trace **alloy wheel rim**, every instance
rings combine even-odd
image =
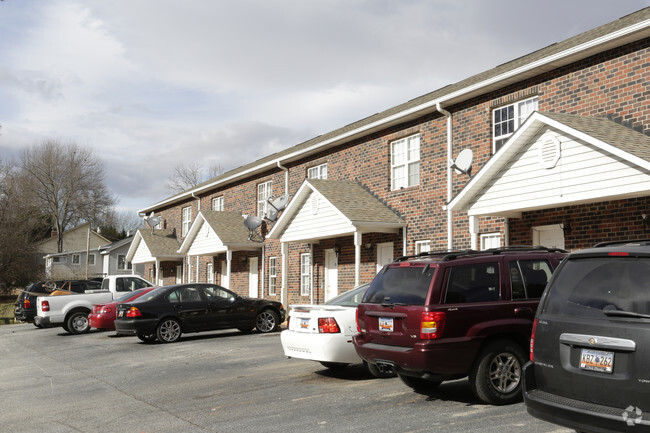
[[[264,312],[259,315],[258,320],[258,326],[261,331],[266,332],[267,332],[273,329],[275,325],[275,321],[273,315],[268,312]]]
[[[494,357],[490,366],[489,377],[490,381],[495,389],[502,393],[509,393],[516,389],[520,382],[521,378],[521,367],[517,357],[510,353],[504,352]]]
[[[161,326],[161,335],[165,341],[172,341],[176,339],[180,333],[180,327],[177,322],[170,320],[165,322]]]

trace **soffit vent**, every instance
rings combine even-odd
[[[545,169],[551,169],[555,167],[560,158],[561,150],[560,141],[554,133],[548,131],[540,138],[538,150],[539,162]]]
[[[311,211],[313,215],[317,215],[319,210],[319,198],[317,194],[313,193],[310,200],[311,204]]]

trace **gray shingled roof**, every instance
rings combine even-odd
[[[373,124],[435,101],[444,99],[449,96],[491,79],[495,79],[525,66],[530,65],[589,42],[650,19],[650,6],[609,23],[546,47],[450,85],[410,100],[406,102],[319,136],[276,153],[229,171],[188,190],[168,198],[141,211],[151,211],[163,204],[186,198],[190,195],[190,191],[199,191],[203,188],[222,182],[274,161],[297,152],[303,151],[369,125]],[[539,67],[528,72],[529,76],[542,73],[546,70],[558,67],[559,63],[552,63],[543,68]],[[470,97],[469,92],[465,97]],[[476,92],[470,95],[476,96]]]
[[[308,182],[348,219],[354,223],[379,223],[400,224],[404,224],[404,219],[379,199],[363,187],[354,181],[334,180],[325,180],[309,179]]]
[[[219,211],[200,211],[205,220],[215,232],[224,245],[232,244],[243,245],[248,244],[259,247],[261,243],[249,240],[249,231],[244,225],[244,219],[239,212]]]
[[[182,257],[182,255],[177,252],[180,246],[180,245],[172,231],[167,229],[156,229],[152,231],[151,229],[145,229],[141,228],[138,231],[146,245],[152,257],[166,257],[175,256]]]

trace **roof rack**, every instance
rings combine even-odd
[[[494,255],[512,252],[537,252],[539,251],[569,253],[566,250],[558,248],[541,246],[521,245],[515,245],[511,246],[495,248],[479,251],[471,249],[454,251],[452,250],[447,250],[424,252],[414,255],[402,256],[395,259],[394,262],[400,262],[408,260],[436,256],[440,256],[440,261],[446,261],[453,260],[459,257],[475,255]]]
[[[650,239],[640,239],[636,240],[627,240],[609,241],[601,242],[594,245],[593,244],[593,248],[598,248],[617,245],[634,244],[650,245]]]

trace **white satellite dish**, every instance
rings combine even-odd
[[[153,234],[153,229],[160,224],[162,220],[162,216],[154,216],[154,212],[153,212],[148,216],[150,217],[145,217],[144,219],[146,222],[151,228]]]
[[[466,174],[471,177],[471,173],[473,158],[473,153],[471,149],[463,149],[458,155],[455,161],[452,161],[451,167],[459,174]]]
[[[290,197],[288,193],[276,198],[269,198],[268,202],[270,206],[266,217],[269,221],[274,222],[276,221],[279,213],[280,212],[285,209],[288,203]]]
[[[248,230],[254,230],[259,227],[262,223],[263,222],[262,218],[260,218],[256,216],[247,216],[244,221],[244,224]]]

